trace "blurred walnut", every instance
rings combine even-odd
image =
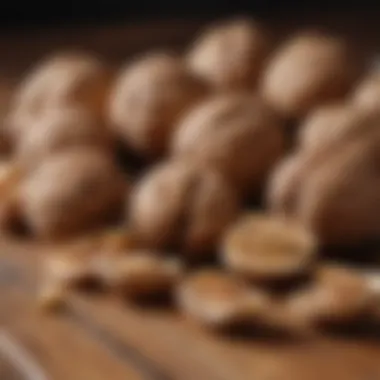
[[[344,145],[322,165],[316,167],[303,181],[299,197],[297,214],[302,221],[313,229],[322,240],[327,243],[347,244],[360,242],[376,238],[380,232],[380,198],[378,190],[380,182],[379,138],[372,140],[368,139],[353,141]]]
[[[63,152],[54,154],[32,171],[22,185],[20,191],[20,205],[22,216],[26,219],[26,223],[37,236],[45,238],[56,238],[75,234],[98,223],[111,214],[121,208],[125,194],[126,183],[121,173],[115,166],[111,157],[95,149],[87,148],[74,148]]]
[[[10,138],[8,134],[7,127],[7,120],[11,101],[14,89],[14,84],[3,80],[0,83],[0,156],[8,156],[11,151],[11,143]]]
[[[204,102],[189,112],[180,122],[172,144],[172,152],[175,157],[187,157],[202,164],[214,166],[223,173],[228,180],[236,187],[245,191],[258,191],[263,184],[268,172],[276,162],[284,151],[285,147],[285,141],[282,126],[269,109],[256,98],[242,94],[229,94],[214,97]]]
[[[287,314],[302,323],[314,325],[333,323],[342,323],[351,322],[357,320],[365,315],[369,315],[373,306],[374,299],[372,293],[368,287],[365,279],[359,272],[352,268],[332,263],[323,263],[316,271],[314,281],[306,288],[290,296],[286,310]]]
[[[130,251],[138,247],[138,243],[136,238],[133,233],[129,229],[123,226],[116,227],[110,228],[100,234],[99,239],[99,251],[102,255],[109,256],[116,255]]]
[[[196,102],[204,92],[204,87],[187,72],[181,59],[174,55],[162,53],[153,53],[145,56],[128,65],[121,73],[118,78],[111,94],[109,111],[113,129],[127,145],[143,155],[154,156],[164,153],[173,130],[174,124],[182,113]]]
[[[100,272],[106,285],[115,290],[121,292],[122,295],[134,298],[144,297],[152,295],[160,295],[170,292],[173,287],[182,275],[182,266],[180,261],[174,258],[168,258],[160,256],[157,252],[147,250],[135,249],[128,252],[124,255],[119,255],[102,261],[101,271]]]
[[[295,211],[298,200],[307,179],[319,168],[324,166],[328,172],[330,162],[340,161],[341,154],[349,159],[351,155],[349,146],[357,142],[360,154],[368,157],[369,162],[377,160],[374,153],[376,146],[380,147],[380,113],[361,110],[351,107],[349,103],[332,103],[318,108],[307,117],[300,128],[299,140],[300,148],[284,159],[274,169],[270,177],[267,196],[269,203],[273,209],[287,213],[291,213]],[[370,150],[366,151],[365,144],[375,144]],[[332,176],[340,176],[340,173],[332,173]]]
[[[254,86],[262,68],[264,59],[266,58],[268,43],[265,33],[259,25],[252,21],[247,19],[237,19],[210,27],[198,38],[187,56],[187,63],[190,70],[195,74],[218,89],[223,89],[250,88]]]
[[[23,168],[12,161],[4,161],[0,163],[0,228],[7,230],[12,227],[18,216],[18,205],[17,194],[19,186],[25,174]]]
[[[41,118],[31,122],[24,135],[20,138],[16,147],[16,158],[23,164],[27,166],[33,165],[52,154],[75,147],[97,147],[100,149],[111,149],[111,139],[108,132],[96,117],[86,110],[79,108],[52,108],[47,110]]]
[[[270,310],[271,304],[270,297],[264,292],[247,284],[238,277],[226,272],[215,269],[203,269],[189,275],[179,284],[176,294],[178,304],[182,312],[201,323],[209,327],[216,328],[220,328],[243,325],[264,325]]]
[[[8,131],[13,140],[17,141],[33,120],[38,120],[51,108],[74,106],[83,107],[97,117],[103,118],[111,79],[111,72],[97,58],[81,53],[59,53],[44,60],[25,77],[16,91],[12,104],[11,113],[8,120]]]
[[[362,110],[380,112],[380,71],[377,66],[373,71],[368,74],[357,87],[354,91],[352,99],[352,102],[354,106]]]
[[[306,115],[313,107],[330,100],[344,96],[349,89],[353,79],[355,71],[353,60],[349,55],[345,44],[342,40],[316,32],[306,32],[298,35],[286,42],[272,57],[264,74],[262,84],[262,92],[265,99],[281,114],[288,117],[298,117]]]
[[[269,201],[272,209],[294,215],[315,232],[319,239],[326,244],[343,244],[358,243],[378,237],[380,230],[380,198],[378,192],[380,173],[379,158],[380,134],[357,136],[329,149],[321,149],[308,154],[301,152],[295,155],[276,169],[269,186]]]
[[[159,165],[146,175],[137,186],[130,203],[131,223],[138,236],[149,245],[155,247],[165,247],[176,246],[192,254],[212,250],[226,227],[236,216],[238,209],[238,202],[235,194],[219,174],[211,169],[204,168],[200,169],[189,162],[182,161],[176,161]]]
[[[263,213],[250,213],[240,218],[228,229],[224,235],[221,247],[223,261],[229,269],[249,279],[269,281],[296,278],[309,272],[315,260],[317,249],[317,242],[312,233],[296,220]]]
[[[302,150],[322,150],[331,149],[332,146],[338,147],[346,141],[372,134],[380,134],[380,112],[368,112],[363,109],[358,109],[354,107],[349,103],[332,103],[320,107],[309,114],[300,127],[300,135],[299,142]]]

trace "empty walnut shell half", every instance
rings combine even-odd
[[[365,279],[360,272],[352,268],[337,264],[329,263],[323,263],[316,271],[314,282],[309,287],[294,294],[289,298],[288,309],[295,320],[303,321],[316,326],[320,325],[352,322],[364,316],[369,314],[373,306],[374,298],[373,293],[371,292]]]
[[[171,291],[176,283],[182,275],[182,266],[178,259],[162,257],[159,253],[152,251],[135,249],[127,252],[123,255],[105,258],[98,263],[98,271],[101,275],[104,283],[111,289],[121,293],[122,295],[134,298],[166,294]]]
[[[258,322],[263,321],[268,310],[269,302],[269,298],[266,294],[255,288],[250,287],[235,276],[216,269],[204,269],[189,275],[178,285],[177,292],[177,301],[180,308],[184,313],[204,325],[215,328],[223,328],[247,323],[253,325]]]
[[[316,255],[317,242],[313,234],[295,220],[285,217],[260,214],[248,214],[237,221],[225,234],[222,245],[222,257],[226,266],[232,270],[250,279],[259,280],[276,280],[301,275],[308,271]]]

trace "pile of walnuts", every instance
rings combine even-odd
[[[320,259],[323,247],[352,247],[377,239],[380,234],[380,69],[363,70],[365,61],[343,38],[314,30],[302,30],[275,45],[263,26],[250,19],[234,19],[211,26],[203,32],[185,52],[155,51],[136,57],[118,70],[95,57],[77,52],[57,54],[38,64],[15,89],[2,114],[1,138],[7,150],[0,168],[0,222],[4,231],[21,224],[34,238],[45,242],[49,248],[43,260],[42,300],[53,306],[68,290],[81,283],[95,280],[111,290],[131,298],[173,293],[180,310],[211,328],[243,324],[309,333],[321,324],[352,321],[363,317],[376,318],[380,309],[376,302],[380,292],[376,273],[356,269],[349,265]],[[271,290],[290,285],[292,290],[280,296]],[[144,169],[131,171],[131,157]]]

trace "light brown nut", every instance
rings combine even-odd
[[[298,117],[303,116],[315,106],[346,94],[352,82],[353,70],[350,66],[353,61],[348,55],[347,48],[344,42],[338,38],[313,31],[301,33],[288,41],[274,54],[267,67],[262,80],[262,93],[264,98],[281,114],[288,117]]]
[[[365,279],[359,272],[352,268],[330,263],[324,263],[317,269],[314,282],[310,287],[296,293],[291,296],[288,301],[287,310],[295,319],[315,325],[327,323],[343,323],[353,321],[369,313],[372,308],[373,302],[373,294],[369,289]]]
[[[13,190],[15,186],[19,183],[23,176],[24,172],[23,168],[19,165],[12,161],[7,160],[5,161],[0,161],[0,193],[1,197]]]
[[[107,255],[119,254],[136,249],[139,244],[138,243],[137,239],[132,232],[126,226],[121,226],[116,228],[112,228],[102,232],[99,238],[99,251],[104,254]]]
[[[277,213],[296,216],[298,208],[299,201],[306,179],[320,167],[328,164],[327,158],[333,157],[340,150],[335,145],[340,143],[332,138],[330,142],[317,147],[308,149],[306,148],[292,153],[279,162],[274,168],[270,175],[267,183],[266,200],[270,210]]]
[[[48,289],[51,285],[56,288],[55,284],[61,288],[66,288],[73,287],[94,277],[94,271],[91,264],[92,257],[86,252],[79,252],[78,249],[71,251],[71,247],[69,246],[65,249],[61,248],[58,252],[52,252],[44,258],[42,270],[43,285],[46,284]],[[77,252],[77,257],[72,253]]]
[[[232,270],[250,279],[259,280],[271,280],[286,279],[306,273],[315,257],[317,245],[315,237],[299,223],[292,219],[283,217],[263,214],[248,214],[239,220],[226,232],[222,244],[222,258],[226,266]]]
[[[370,311],[370,316],[374,318],[375,322],[380,320],[380,273],[378,268],[372,268],[370,269],[362,269],[361,272],[366,282],[367,287],[371,293],[373,297],[373,303],[372,307]]]
[[[297,200],[297,192],[299,191],[303,176],[305,175],[305,169],[307,162],[304,156],[297,153],[288,156],[279,162],[269,176],[266,195],[266,201],[270,209],[275,212],[281,214],[291,215],[294,213]]]
[[[103,279],[99,264],[103,256],[102,247],[102,242],[98,235],[90,234],[86,234],[79,237],[65,241],[64,243],[58,243],[47,244],[42,253],[39,277],[41,280],[40,293],[41,307],[46,303],[47,308],[52,303],[53,309],[56,303],[60,306],[60,299],[64,300],[69,290],[74,288],[96,284],[103,285]]]
[[[339,144],[343,144],[347,140],[362,136],[373,134],[379,134],[380,116],[380,112],[369,112],[355,108],[351,103],[332,103],[318,108],[309,114],[300,127],[299,143],[304,150],[326,150],[334,147],[339,148]]]
[[[362,110],[371,112],[373,111],[378,112],[380,109],[380,72],[379,67],[377,67],[367,75],[357,87],[354,91],[352,98],[352,102],[354,106]]]
[[[10,110],[10,106],[14,90],[14,83],[5,81],[3,77],[0,83],[0,155],[3,157],[9,157],[9,155],[12,151],[11,140],[7,126],[7,121]]]
[[[109,108],[109,115],[114,131],[128,146],[143,155],[152,156],[160,155],[165,152],[175,124],[179,116],[196,102],[203,95],[204,87],[186,71],[182,59],[172,54],[160,53],[151,53],[137,60],[126,67],[118,77],[111,93]]]
[[[123,255],[101,259],[98,263],[98,272],[106,285],[112,289],[122,293],[123,295],[133,297],[142,297],[163,294],[170,292],[183,273],[181,264],[177,259],[171,258],[165,258],[157,252],[145,250],[132,250]]]
[[[251,88],[255,85],[268,51],[268,43],[266,34],[258,24],[252,20],[246,19],[235,19],[226,22],[222,22],[207,29],[196,40],[187,55],[187,62],[188,66],[192,72],[219,90],[223,90],[247,88]]]
[[[87,148],[75,148],[50,156],[48,160],[41,163],[26,179],[23,183],[20,190],[20,205],[25,222],[38,237],[49,239],[56,238],[61,238],[77,234],[101,222],[121,208],[126,191],[126,182],[121,173],[115,165],[111,157],[95,149]]]
[[[215,328],[222,328],[241,324],[263,322],[268,311],[269,297],[258,289],[249,286],[233,275],[214,269],[204,269],[189,275],[179,284],[177,291],[177,302],[182,312],[204,325]]]
[[[380,198],[378,190],[379,184],[379,139],[366,138],[351,141],[344,144],[320,166],[310,172],[308,176],[304,178],[299,195],[296,214],[298,218],[316,234],[322,243],[343,245],[356,244],[376,238],[380,231]]]
[[[237,196],[220,174],[212,169],[198,167],[187,161],[175,161],[161,164],[146,175],[136,187],[130,203],[130,213],[131,227],[136,232],[137,238],[154,248],[176,246],[183,251],[192,255],[202,254],[213,250],[217,241],[224,230],[235,218],[239,209],[239,202]]]
[[[340,167],[345,161],[350,160],[354,164],[356,155],[362,155],[366,157],[367,162],[376,162],[375,146],[380,146],[380,114],[364,112],[347,106],[331,105],[318,109],[307,118],[300,134],[301,149],[281,161],[274,169],[269,179],[267,187],[267,200],[270,207],[273,211],[297,215],[298,205],[309,178],[313,177],[314,173],[330,171],[332,175],[327,175],[333,183],[335,177],[341,176],[342,169],[333,172],[329,162],[336,162],[335,167]],[[349,150],[360,150],[350,159],[352,155]],[[374,145],[367,152],[366,144]],[[324,179],[319,186],[324,186]],[[358,162],[362,162],[364,158],[360,158]],[[351,145],[357,145],[356,149]],[[346,157],[342,160],[341,156]]]
[[[25,174],[24,168],[12,161],[4,161],[0,163],[0,227],[6,229],[10,228],[19,218],[19,207],[17,198],[18,196],[19,187]]]
[[[172,143],[172,153],[174,157],[188,157],[205,165],[215,166],[231,183],[244,191],[258,191],[262,185],[269,171],[283,153],[285,148],[284,133],[279,122],[272,113],[259,99],[243,94],[229,94],[214,97],[204,102],[188,113],[180,123]]]
[[[83,53],[59,53],[45,59],[30,72],[22,82],[16,91],[12,106],[12,112],[8,121],[11,135],[17,141],[19,137],[23,135],[25,129],[29,128],[30,121],[40,118],[47,109],[65,106],[76,106],[83,107],[98,117],[104,117],[106,99],[108,95],[111,77],[109,70],[96,58]]]
[[[34,165],[53,153],[59,152],[74,147],[97,147],[100,149],[110,149],[111,145],[111,139],[105,128],[95,116],[85,109],[79,108],[68,107],[64,108],[51,108],[47,110],[41,118],[31,121],[29,128],[16,144],[16,159],[20,161],[23,165],[29,166]]]
[[[362,272],[361,272],[365,279],[368,287],[377,299],[380,299],[380,273],[377,267],[374,269],[370,269],[362,270]]]
[[[41,288],[39,292],[37,297],[38,305],[44,310],[49,312],[53,312],[61,310],[65,306],[66,302],[66,289],[58,284],[52,283],[45,283]]]
[[[310,113],[303,122],[300,127],[299,140],[302,149],[311,149],[318,147],[334,138],[339,138],[340,134],[342,134],[356,113],[347,103],[341,102],[334,102],[317,108]]]

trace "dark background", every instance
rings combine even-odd
[[[376,2],[367,0],[358,1],[298,0],[256,0],[244,1],[240,0],[218,1],[207,1],[197,0],[193,1],[157,0],[79,0],[75,1],[53,0],[22,0],[21,2],[12,0],[0,0],[0,28],[22,28],[26,26],[40,27],[50,25],[94,24],[116,22],[122,22],[130,20],[137,21],[141,20],[179,17],[194,18],[215,17],[249,12],[264,17],[272,12],[286,12],[290,18],[293,12],[297,13],[314,11],[323,12],[341,12],[354,11],[359,8],[367,7],[380,7]]]

